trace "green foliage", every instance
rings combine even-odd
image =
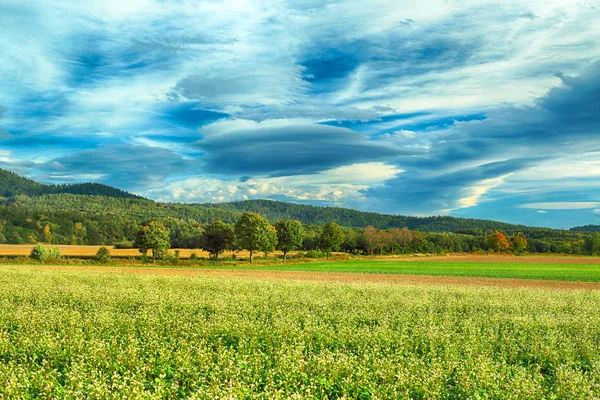
[[[303,254],[304,257],[309,258],[317,259],[318,258],[322,258],[326,255],[322,252],[317,250],[309,250]]]
[[[510,243],[511,247],[515,253],[523,253],[527,248],[527,239],[522,235],[515,235],[510,238]]]
[[[600,233],[596,233],[587,237],[585,241],[584,248],[586,253],[590,255],[596,255],[594,256],[600,255]]]
[[[130,249],[135,247],[135,243],[131,241],[120,241],[122,242],[118,242],[114,243],[114,248],[117,249]]]
[[[277,222],[275,226],[277,233],[277,248],[283,252],[283,260],[285,263],[286,257],[288,252],[300,249],[302,247],[304,236],[304,230],[301,222],[294,220],[282,220]]]
[[[332,222],[324,226],[320,239],[320,247],[327,253],[327,258],[332,251],[338,251],[345,238],[344,232],[340,226],[334,222]]]
[[[44,261],[48,259],[61,259],[62,255],[60,248],[54,247],[49,247],[39,243],[32,248],[30,255],[30,258],[40,261]]]
[[[251,212],[246,212],[239,219],[235,226],[235,232],[238,248],[250,251],[250,261],[253,262],[253,252],[258,251],[266,253],[274,251],[277,241],[277,236],[275,228],[261,215]]]
[[[145,256],[150,249],[152,252],[152,259],[154,263],[157,258],[163,259],[168,255],[168,251],[170,247],[169,237],[169,233],[163,224],[157,221],[151,221],[151,222],[141,227],[137,233],[136,244],[141,254]]]
[[[0,273],[1,333],[0,398],[13,399],[109,399],[191,398],[196,399],[410,399],[593,399],[598,397],[600,354],[600,291],[525,290],[518,289],[295,282],[236,279],[151,276],[63,271],[36,271],[3,267]]]
[[[109,249],[105,247],[100,247],[97,252],[95,256],[96,261],[103,263],[106,263],[110,261],[111,255]]]
[[[233,249],[235,242],[235,234],[232,226],[224,223],[220,220],[216,220],[204,228],[204,232],[202,236],[202,249],[208,251],[216,260],[221,253],[227,250]]]

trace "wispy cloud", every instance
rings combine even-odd
[[[531,1],[527,2],[417,0],[401,1],[187,1],[167,2],[159,0],[24,1],[6,0],[0,4],[0,122],[0,166],[56,183],[86,177],[166,200],[231,199],[261,197],[332,203],[385,212],[495,216],[493,209],[509,210],[524,222],[545,216],[518,205],[536,203],[595,202],[600,196],[598,154],[600,65],[596,63],[600,49],[600,8],[592,2]],[[379,177],[369,182],[348,183],[342,172],[359,179],[361,169]]]

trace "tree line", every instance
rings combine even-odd
[[[522,234],[507,236],[498,231],[481,238],[475,238],[464,235],[437,235],[433,236],[404,228],[391,228],[383,231],[370,226],[361,230],[344,228],[333,222],[317,229],[305,229],[301,222],[296,220],[280,220],[274,225],[260,215],[252,212],[245,212],[234,225],[217,220],[205,226],[199,240],[201,248],[205,250],[216,260],[225,251],[245,250],[249,252],[251,264],[256,252],[269,253],[277,249],[283,252],[283,261],[285,262],[288,252],[310,248],[325,252],[327,259],[332,251],[342,251],[358,254],[398,254],[431,252],[431,248],[454,252],[477,249],[483,251],[498,253],[510,252],[519,254],[528,251],[529,240]],[[158,221],[152,221],[140,228],[137,233],[136,245],[144,256],[151,250],[153,259],[165,257],[170,246],[169,232],[165,225]],[[600,254],[600,234],[594,234],[586,238],[581,246],[586,254]]]

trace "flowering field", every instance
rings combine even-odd
[[[267,398],[521,398],[600,398],[600,291],[529,289],[306,282],[236,278],[137,275],[102,272],[56,271],[1,267],[0,272],[0,398]]]

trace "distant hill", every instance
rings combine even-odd
[[[487,220],[460,218],[447,216],[417,217],[381,214],[336,207],[323,207],[268,200],[252,200],[224,203],[191,204],[163,203],[143,198],[110,186],[93,183],[87,183],[67,185],[44,185],[0,168],[0,205],[15,207],[40,213],[66,213],[73,212],[85,215],[102,215],[107,217],[134,218],[138,221],[156,218],[173,218],[185,221],[193,220],[203,224],[218,219],[228,223],[233,223],[238,219],[242,212],[249,211],[257,212],[273,222],[283,219],[296,219],[307,225],[323,225],[333,221],[345,227],[363,228],[370,225],[381,229],[406,227],[410,229],[425,232],[447,232],[479,235],[483,233],[497,230],[508,233],[528,231],[532,236],[544,237],[568,234],[569,231],[535,228]],[[576,227],[571,234],[576,234]]]
[[[582,232],[593,233],[600,232],[600,225],[585,225],[583,226],[579,226],[571,228],[570,230],[576,232]]]
[[[6,170],[0,169],[0,197],[13,197],[18,195],[37,196],[48,194],[67,194],[88,195],[103,196],[115,198],[141,198],[141,197],[113,187],[96,183],[87,183],[56,185],[45,185],[26,178]]]
[[[522,225],[517,225],[487,220],[459,218],[447,216],[421,217],[415,217],[383,214],[359,211],[351,209],[335,207],[323,207],[268,200],[247,200],[238,202],[222,203],[206,203],[201,206],[241,212],[250,211],[259,213],[272,221],[284,219],[296,219],[307,225],[323,225],[333,221],[342,226],[351,227],[365,227],[370,225],[381,229],[406,227],[413,230],[436,232],[463,232],[500,230],[507,232],[518,231],[529,228]]]

